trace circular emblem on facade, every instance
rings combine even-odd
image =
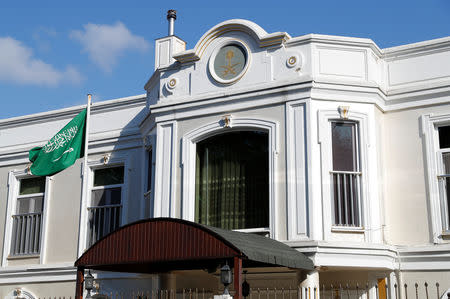
[[[249,52],[247,48],[243,43],[236,41],[232,41],[220,47],[215,51],[211,57],[209,64],[209,69],[212,76],[215,80],[221,83],[228,84],[234,83],[241,78],[244,74],[248,67],[249,61]]]
[[[166,86],[168,90],[172,90],[177,86],[178,82],[178,78],[174,77],[172,78],[170,78],[168,82],[167,81]]]
[[[296,66],[300,63],[299,62],[300,59],[298,55],[291,55],[291,56],[287,58],[286,62],[287,66],[291,68]]]

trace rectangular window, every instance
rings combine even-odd
[[[356,227],[361,227],[360,199],[361,195],[361,177],[359,157],[359,153],[358,128],[357,123],[353,122],[339,121],[332,121],[331,126],[332,152],[332,158],[333,168],[331,172],[331,176],[333,187],[334,222],[333,223],[334,226]]]
[[[249,131],[238,131],[213,136],[197,143],[195,195],[196,196],[195,217],[196,222],[229,230],[236,229],[258,229],[262,231],[269,227],[269,169],[268,136],[267,132]]]
[[[440,173],[438,176],[440,193],[443,224],[444,230],[446,231],[450,230],[450,218],[449,214],[450,198],[450,126],[444,126],[438,127],[439,143],[439,148],[440,168]]]
[[[40,242],[42,222],[42,217],[45,189],[45,177],[38,177],[36,178],[25,178],[20,180],[19,195],[18,193],[15,213],[12,217],[13,221],[11,251],[11,256],[40,254]]]
[[[117,167],[113,167],[94,170],[94,175],[93,186],[91,192],[91,204],[88,208],[89,219],[88,246],[90,246],[104,236],[117,229],[120,225],[122,202],[122,192],[124,180],[124,166],[119,166]]]

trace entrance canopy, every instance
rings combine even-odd
[[[233,259],[237,258],[242,261],[242,267],[267,267],[280,266],[298,269],[313,270],[313,262],[301,253],[283,243],[258,235],[225,230],[174,218],[154,218],[132,223],[120,228],[101,239],[86,251],[75,263],[78,268],[122,272],[147,273],[166,272],[172,270],[197,269],[209,269],[214,270],[226,261],[233,263]]]

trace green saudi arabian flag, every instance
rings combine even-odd
[[[29,159],[32,163],[30,170],[33,175],[40,176],[47,176],[55,174],[73,165],[77,159],[83,157],[84,153],[85,130],[87,109],[84,109],[63,128],[47,142],[46,146],[40,147],[35,147],[29,151]]]

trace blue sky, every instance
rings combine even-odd
[[[13,117],[84,104],[87,92],[93,93],[94,102],[144,93],[143,86],[153,72],[154,56],[154,39],[167,35],[167,22],[165,18],[167,9],[176,9],[179,15],[175,25],[175,33],[187,42],[187,48],[192,48],[203,33],[216,24],[228,19],[241,18],[256,22],[268,32],[285,31],[294,36],[313,33],[371,38],[382,48],[442,37],[450,36],[450,0],[404,1],[325,0],[321,1],[254,1],[250,0],[204,1],[111,1],[6,1],[0,0],[0,119]]]

